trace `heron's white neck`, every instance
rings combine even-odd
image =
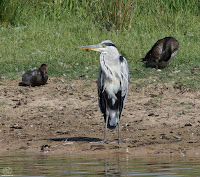
[[[117,77],[119,79],[121,79],[121,70],[119,58],[119,53],[117,52],[114,53],[102,52],[100,58],[100,65],[102,70],[106,77],[110,79],[111,80],[115,79]]]
[[[110,61],[119,60],[119,57],[120,55],[117,49],[113,52],[108,52],[106,51],[101,53],[101,55],[103,55],[105,59],[105,61]]]

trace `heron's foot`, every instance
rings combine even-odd
[[[108,141],[105,139],[101,141],[101,143],[105,143],[108,144]]]
[[[122,141],[120,137],[118,140],[118,144],[122,143]]]

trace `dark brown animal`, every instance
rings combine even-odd
[[[22,81],[21,85],[24,84],[22,85],[32,86],[36,86],[45,85],[48,79],[47,70],[47,66],[46,64],[42,64],[39,69],[36,69],[28,71],[22,76]]]
[[[146,66],[146,67],[150,67],[158,69],[159,68],[165,68],[169,63],[176,55],[178,51],[179,45],[178,41],[175,38],[171,37],[166,37],[164,38],[159,40],[155,43],[151,49],[142,60]]]

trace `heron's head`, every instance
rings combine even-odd
[[[101,52],[101,53],[105,52],[103,53],[115,52],[117,51],[118,52],[117,48],[113,42],[109,40],[106,40],[104,41],[99,44],[94,45],[82,46],[78,48],[85,49],[89,49],[95,51]]]

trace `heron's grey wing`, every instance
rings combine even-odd
[[[102,71],[100,66],[99,68],[99,75],[97,84],[98,90],[98,97],[99,107],[102,113],[105,113],[106,108],[105,107],[106,103],[105,105],[104,95],[103,97],[104,88],[103,77]]]
[[[126,57],[120,56],[121,72],[121,76],[122,80],[121,78],[122,86],[122,97],[125,97],[125,98],[124,102],[126,99],[126,95],[127,97],[128,92],[129,78],[129,70],[127,60],[124,58]]]
[[[124,106],[127,96],[128,92],[129,78],[129,71],[128,64],[126,60],[123,56],[120,56],[121,72],[121,88],[122,86],[121,94],[119,110],[120,110],[120,115],[121,117],[122,110]]]

